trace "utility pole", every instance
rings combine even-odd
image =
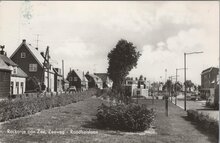
[[[197,54],[204,53],[202,52],[191,52],[189,53],[184,53],[184,109],[186,112],[186,88],[185,84],[186,80],[186,55]]]
[[[65,84],[64,79],[64,60],[62,60],[62,75],[63,79],[62,86],[64,92],[64,82]]]
[[[48,85],[47,91],[50,92],[50,87],[49,89],[50,85],[50,81],[49,80],[50,80],[49,75],[50,64],[49,59],[50,59],[49,52],[49,46],[47,46],[47,52],[46,50],[47,60],[47,64],[48,62],[47,67],[47,79],[48,77],[47,81],[47,85]]]

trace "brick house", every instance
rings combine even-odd
[[[26,80],[33,79],[34,79],[40,87],[40,85],[44,84],[49,91],[53,92],[54,90],[54,72],[51,64],[48,65],[49,72],[47,72],[47,68],[45,68],[46,64],[45,63],[45,59],[38,49],[39,48],[35,48],[26,42],[25,38],[20,45],[14,52],[11,56],[12,61],[19,65],[20,68],[28,75],[28,79]],[[36,90],[36,87],[32,87],[26,86],[28,91]],[[47,81],[49,79],[49,86]],[[49,74],[49,78],[48,77]]]
[[[10,84],[11,70],[5,63],[0,56],[0,88],[1,86],[0,91],[0,98],[3,99],[8,98],[10,94]]]
[[[88,87],[91,88],[97,87],[98,88],[103,89],[103,82],[101,78],[93,74],[89,74],[88,71],[86,75],[85,75],[88,80]]]
[[[201,96],[205,96],[207,98],[214,97],[216,84],[217,84],[217,77],[219,70],[219,68],[214,67],[210,67],[210,68],[203,70],[201,74],[201,88],[200,93],[201,91]],[[213,102],[212,100],[211,102]],[[214,101],[214,98],[213,99]]]
[[[77,69],[73,69],[72,71],[71,69],[67,76],[67,80],[69,81],[69,87],[74,86],[75,86],[78,91],[83,91],[88,89],[88,81],[85,75],[83,74],[85,73]]]
[[[3,46],[1,51],[0,54],[1,59],[2,59],[9,68],[11,70],[10,87],[10,94],[12,95],[23,94],[25,91],[25,86],[27,75],[19,66],[6,56],[6,52],[4,51],[3,50],[4,46]]]
[[[103,88],[112,88],[113,82],[109,77],[108,73],[93,73],[102,79],[103,83]]]

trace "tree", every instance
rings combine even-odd
[[[181,91],[182,87],[182,85],[178,82],[176,82],[174,86],[176,91],[178,92]]]
[[[173,88],[173,85],[171,80],[167,80],[163,88],[167,90],[169,94],[169,97]]]
[[[191,89],[194,85],[191,80],[186,80],[186,82],[184,82],[184,85],[186,86],[186,90],[187,88],[190,92],[191,90]]]
[[[117,42],[116,47],[111,50],[108,54],[108,59],[109,63],[108,72],[110,78],[112,79],[113,83],[113,90],[117,92],[120,92],[122,88],[122,84],[125,78],[129,73],[130,70],[137,66],[137,62],[140,56],[141,56],[140,52],[136,51],[137,48],[133,45],[134,44],[123,39],[122,39]]]

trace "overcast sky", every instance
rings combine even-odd
[[[61,68],[61,61],[64,60],[65,64],[65,74],[71,68],[75,68],[91,72],[106,72],[108,65],[107,54],[116,44],[122,38],[134,43],[142,54],[138,62],[137,68],[130,71],[130,76],[137,77],[141,74],[151,81],[164,81],[165,77],[165,69],[167,69],[167,77],[175,74],[177,68],[183,68],[183,56],[185,52],[203,51],[203,54],[187,55],[187,79],[191,79],[195,83],[201,84],[201,71],[212,66],[217,67],[219,59],[219,1],[214,1],[210,2],[206,1],[187,1],[181,2],[175,1],[159,2],[137,1],[139,2],[112,1],[102,1],[98,2],[92,1],[88,2],[80,1],[81,2],[67,1],[62,2],[56,1],[22,1],[18,2],[0,1],[0,45],[5,45],[9,57],[14,52],[24,38],[35,47],[37,44],[37,34],[39,34],[39,41],[38,46],[40,51],[45,51],[46,46],[49,45],[53,61],[58,63]],[[183,83],[183,70],[179,70],[179,79]]]

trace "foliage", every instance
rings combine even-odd
[[[194,87],[194,82],[193,84],[191,80],[186,80],[184,83],[184,84],[188,90],[189,91],[191,91],[191,88]]]
[[[218,137],[219,133],[219,124],[217,120],[211,118],[207,115],[202,114],[195,110],[187,110],[187,114],[189,119],[196,122],[198,126],[203,128],[208,131],[213,132],[211,133],[215,134],[216,137]]]
[[[141,106],[137,104],[121,105],[111,106],[107,106],[103,104],[102,105],[98,107],[98,112],[96,116],[97,118],[97,125],[103,128],[106,128],[114,130],[129,131],[143,131],[149,128],[150,128],[155,116],[155,111],[154,113],[153,109],[146,109],[148,108],[144,105]]]
[[[171,80],[167,80],[165,84],[164,85],[163,89],[165,89],[169,92],[171,92],[173,88],[173,85]]]
[[[176,91],[181,91],[182,87],[182,86],[180,82],[176,82],[174,85]]]
[[[122,39],[120,40],[119,40],[115,48],[112,49],[108,54],[108,58],[109,64],[108,71],[110,79],[112,79],[113,83],[113,89],[120,92],[122,86],[121,86],[125,78],[129,73],[130,70],[137,65],[137,62],[141,54],[135,50],[138,49],[133,45],[134,44],[123,39]]]
[[[92,89],[88,90],[90,91],[87,91],[79,93],[67,95],[59,95],[48,97],[47,96],[35,98],[29,98],[12,101],[10,101],[0,102],[2,103],[0,113],[0,121],[5,121],[19,117],[23,117],[27,115],[33,114],[41,111],[45,109],[62,106],[87,98],[91,95],[95,94],[96,90]]]

